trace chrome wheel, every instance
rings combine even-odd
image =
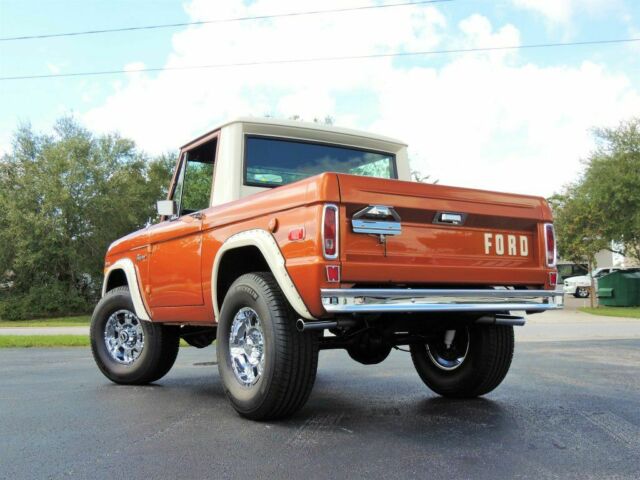
[[[134,363],[140,356],[144,347],[144,334],[141,322],[133,312],[122,309],[111,314],[106,323],[104,333],[104,339],[107,350],[112,359],[121,364],[130,365]]]
[[[434,365],[440,369],[448,371],[455,370],[463,364],[467,356],[469,350],[470,340],[468,329],[452,330],[445,332],[443,339],[438,341],[428,343],[426,346],[428,356]],[[454,332],[453,335],[449,332]]]
[[[589,289],[585,287],[579,287],[577,290],[577,297],[580,298],[587,298],[589,295]]]
[[[244,307],[237,312],[233,320],[230,331],[229,340],[229,351],[232,368],[236,378],[243,386],[248,387],[253,385],[258,381],[264,370],[264,361],[265,357],[264,352],[264,336],[260,319],[256,311],[248,307]]]

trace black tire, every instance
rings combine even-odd
[[[510,367],[514,349],[514,339],[513,326],[474,325],[468,328],[468,349],[463,361],[456,367],[449,371],[437,366],[437,361],[432,359],[429,353],[427,344],[415,344],[410,347],[412,359],[417,372],[425,384],[436,393],[445,397],[462,398],[471,398],[487,394],[496,388],[504,379]]]
[[[295,325],[297,318],[284,297],[276,281],[271,273],[253,273],[243,275],[233,283],[225,296],[218,325],[217,356],[220,375],[224,390],[232,405],[239,414],[249,419],[258,420],[276,419],[290,416],[305,404],[311,392],[316,376],[318,357],[318,345],[317,334],[313,332],[298,332]],[[242,383],[233,370],[229,344],[231,329],[234,319],[241,309],[251,308],[258,316],[262,331],[264,359],[262,373],[255,379],[255,383],[248,385]]]
[[[100,300],[93,313],[90,330],[91,347],[94,359],[101,372],[110,380],[119,384],[141,385],[157,381],[169,372],[177,357],[179,346],[179,327],[169,326],[139,320],[144,336],[144,345],[139,356],[130,364],[120,363],[113,358],[106,345],[104,336],[106,324],[110,316],[115,312],[122,310],[135,311],[128,287],[119,287],[110,291]]]
[[[577,298],[588,298],[590,294],[590,289],[587,287],[577,287],[576,291],[574,295]]]

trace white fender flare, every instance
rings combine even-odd
[[[316,319],[311,315],[299,294],[285,267],[285,260],[273,236],[265,230],[259,229],[252,229],[231,236],[222,244],[215,257],[212,271],[211,284],[212,300],[215,318],[219,319],[219,312],[216,288],[220,262],[225,252],[241,247],[254,246],[258,248],[266,260],[269,267],[283,293],[289,303],[299,316],[308,320]]]
[[[121,258],[108,267],[105,273],[102,289],[102,296],[106,295],[106,289],[109,277],[112,272],[119,269],[124,271],[126,277],[136,316],[141,320],[150,321],[150,317],[144,305],[141,294],[135,268],[133,262],[128,258]]]

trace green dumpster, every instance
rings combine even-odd
[[[640,271],[626,271],[622,270],[609,274],[598,279],[598,296],[600,304],[606,306],[617,306],[621,307],[634,306],[640,306]]]

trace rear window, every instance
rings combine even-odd
[[[245,151],[245,184],[250,186],[273,187],[287,184],[325,172],[332,172],[391,179],[397,178],[395,159],[395,155],[387,153],[377,152],[317,143],[251,136],[246,138]]]

